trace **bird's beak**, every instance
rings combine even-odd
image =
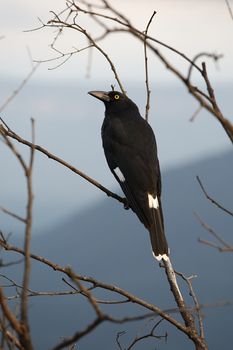
[[[89,91],[88,94],[104,102],[108,102],[110,101],[110,97],[108,96],[108,92],[100,91]]]

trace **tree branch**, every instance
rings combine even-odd
[[[8,306],[7,302],[6,304],[6,299],[4,295],[1,286],[0,289],[0,303],[2,310],[3,313],[6,318],[9,322],[11,326],[19,335],[22,334],[22,326],[10,309]]]
[[[16,90],[14,90],[12,94],[8,97],[7,98],[4,103],[0,106],[0,114],[7,106],[20,92],[26,84],[30,79],[31,77],[35,72],[38,68],[40,64],[39,63],[34,66],[26,77],[21,83]]]
[[[210,196],[209,196],[202,183],[199,177],[200,176],[196,176],[196,178],[200,186],[202,191],[208,200],[211,202],[220,209],[230,215],[233,216],[233,212],[229,210],[224,207],[214,199]]]
[[[78,280],[90,283],[96,287],[104,289],[118,294],[128,299],[132,302],[142,306],[147,309],[152,311],[171,323],[180,330],[188,335],[190,330],[186,328],[186,327],[166,313],[154,305],[150,304],[126,291],[116,286],[104,283],[97,280],[91,277],[81,275],[72,273],[72,278],[76,278]],[[63,267],[57,264],[52,262],[45,258],[31,253],[30,256],[31,258],[40,262],[52,268],[53,270],[61,272],[71,278],[69,268]],[[16,252],[22,255],[26,255],[25,254],[24,250],[18,247],[10,245],[4,240],[0,238],[0,244],[5,250],[12,251]]]
[[[0,210],[4,213],[14,218],[15,219],[16,219],[24,223],[26,223],[26,219],[25,219],[9,210],[1,206],[0,205]]]
[[[149,78],[148,65],[147,46],[146,42],[146,38],[149,28],[156,13],[156,11],[154,11],[149,20],[145,30],[144,45],[144,56],[145,74],[145,79],[147,98],[145,110],[145,120],[148,121],[148,117],[150,106],[150,95],[151,93],[149,83]]]
[[[126,208],[128,204],[124,197],[123,198],[112,192],[99,183],[95,180],[76,168],[57,156],[53,154],[41,146],[37,145],[30,142],[24,139],[14,132],[8,128],[8,129],[2,125],[0,125],[0,132],[1,134],[9,137],[27,146],[28,147],[33,148],[41,153],[45,155],[50,159],[51,159],[64,166],[84,179],[102,191],[109,197],[111,197],[117,200],[121,203],[122,203]]]
[[[32,179],[32,175],[34,156],[34,152],[35,148],[34,147],[35,140],[34,119],[31,120],[32,126],[32,146],[30,150],[30,158],[26,173],[27,191],[27,201],[28,199],[27,208],[26,223],[24,244],[25,258],[23,281],[21,300],[21,321],[25,328],[21,338],[21,341],[27,350],[32,350],[33,348],[30,334],[30,330],[28,316],[28,291],[30,275],[30,243],[32,227],[32,216],[33,200]]]

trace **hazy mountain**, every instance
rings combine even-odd
[[[92,276],[102,281],[117,285],[162,308],[174,307],[174,303],[163,271],[152,257],[148,234],[132,212],[124,210],[120,204],[111,198],[105,198],[79,214],[73,214],[64,221],[59,222],[51,229],[43,235],[35,235],[32,244],[32,251],[65,266],[70,265],[78,273]],[[192,211],[198,212],[205,222],[215,229],[226,240],[232,243],[232,218],[219,210],[206,199],[200,189],[195,177],[199,175],[210,195],[228,208],[232,208],[233,190],[232,182],[233,176],[233,154],[230,152],[187,165],[181,168],[171,169],[163,174],[163,203],[167,235],[175,268],[187,276],[196,274],[193,284],[201,305],[227,300],[233,301],[232,253],[221,253],[197,242],[198,237],[212,240],[211,236],[201,228]],[[38,297],[30,299],[30,309],[32,330],[37,349],[42,350],[52,347],[62,336],[69,336],[81,329],[92,319],[93,313],[82,296],[67,296],[65,297]],[[78,349],[117,349],[116,333],[123,330],[127,333],[121,338],[122,348],[126,347],[139,331],[143,333],[145,328],[152,327],[155,321],[119,325],[103,324],[94,332],[79,343]],[[233,340],[232,333],[233,311],[232,305],[219,308],[204,309],[205,330],[210,350],[228,349]],[[163,340],[149,339],[139,344],[134,349],[193,349],[192,344],[178,331],[164,321],[158,329],[158,335],[168,334],[167,343]],[[62,275],[38,264],[33,262],[31,285],[32,290],[66,290],[67,286],[61,281]],[[119,316],[144,313],[144,309],[126,304],[107,307],[103,306],[104,310]],[[97,290],[98,297],[108,299],[120,299],[117,295],[111,295]],[[187,294],[185,284],[180,280],[183,291],[191,304],[191,299]],[[14,275],[16,267],[7,269],[8,274]]]

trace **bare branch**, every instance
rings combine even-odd
[[[34,121],[35,120],[31,119],[32,131],[32,146],[30,150],[30,158],[26,173],[27,191],[27,197],[28,197],[26,221],[25,235],[24,244],[25,260],[23,280],[23,285],[21,299],[21,321],[24,326],[24,331],[22,335],[21,340],[22,344],[24,345],[26,349],[31,350],[33,349],[30,333],[29,327],[28,312],[28,294],[27,292],[29,284],[30,274],[30,243],[32,227],[32,214],[33,200],[32,179],[32,175],[35,147],[34,149],[35,138]]]
[[[181,276],[184,281],[188,284],[189,289],[189,293],[193,299],[195,307],[196,313],[197,311],[199,325],[200,335],[204,340],[204,331],[203,320],[202,315],[200,311],[201,308],[197,297],[195,292],[194,291],[191,280],[196,277],[198,276],[194,275],[188,277],[184,276],[184,274],[177,272],[176,273],[180,276]]]
[[[208,200],[210,201],[220,209],[230,215],[233,216],[233,212],[227,209],[217,202],[216,200],[209,196],[202,183],[199,177],[200,176],[196,176],[196,178],[201,188],[201,189]]]
[[[212,247],[214,247],[220,250],[221,251],[231,251],[233,248],[233,247],[226,242],[221,238],[219,234],[217,234],[208,224],[203,221],[197,213],[194,213],[194,214],[200,223],[202,227],[214,237],[219,243],[223,245],[224,248],[217,246],[213,243],[210,243],[209,241],[208,245],[212,245]],[[203,241],[199,239],[200,242],[204,243],[204,241]],[[206,245],[208,241],[205,241],[205,242]]]
[[[189,120],[191,122],[193,122],[202,109],[202,105],[199,105],[199,106],[196,110],[192,115]]]
[[[225,0],[228,10],[229,13],[232,20],[233,20],[233,12],[229,2],[229,0]]]
[[[27,76],[20,84],[16,90],[14,90],[12,94],[8,97],[7,98],[4,103],[0,106],[0,114],[7,106],[20,92],[30,79],[31,77],[35,72],[38,68],[39,67],[39,63],[33,67]]]
[[[49,59],[41,60],[34,60],[34,62],[41,63],[51,62],[63,59],[60,63],[52,67],[48,68],[48,70],[52,70],[56,69],[60,67],[68,61],[73,55],[89,49],[94,46],[91,44],[89,45],[84,47],[80,49],[76,49],[76,47],[74,50],[67,53],[64,53],[54,48],[52,49],[55,51],[60,55],[57,56]]]
[[[13,333],[6,329],[6,328],[2,321],[0,321],[0,331],[2,332],[3,338],[3,339],[7,339],[7,340],[9,343],[9,349],[14,349],[16,347],[17,349],[24,350],[24,349],[21,345],[17,338]],[[3,347],[2,348],[3,350]]]
[[[183,332],[187,334],[186,332],[190,333],[190,330],[169,315],[165,312],[164,312],[156,306],[149,303],[116,286],[104,283],[97,280],[91,277],[75,274],[75,278],[81,281],[90,283],[96,287],[104,289],[118,294],[129,300],[134,303],[138,304],[147,309],[152,311],[174,325],[176,327]],[[61,272],[70,277],[70,269],[68,269],[52,262],[47,259],[34,254],[30,254],[31,258],[40,262],[52,268],[53,270]],[[4,240],[0,238],[0,245],[6,250],[13,251],[18,253],[22,255],[26,255],[25,254],[24,250],[18,247],[13,246],[9,244]]]
[[[30,254],[31,258],[36,260],[51,267],[54,271],[59,271],[71,278],[92,284],[95,288],[99,288],[107,290],[118,294],[129,300],[133,303],[141,306],[153,312],[153,316],[159,316],[163,318],[172,324],[178,329],[186,334],[189,338],[193,340],[197,346],[200,346],[200,349],[207,349],[205,345],[204,340],[198,336],[192,328],[185,326],[175,319],[168,314],[171,312],[177,312],[178,310],[177,308],[164,311],[160,309],[156,306],[145,301],[118,287],[113,285],[107,284],[99,281],[91,277],[75,274],[72,270],[72,274],[70,268],[63,267],[35,254]],[[104,315],[101,319],[97,318],[91,327],[97,327],[101,322],[106,321],[120,323],[129,321],[133,318],[115,319],[108,315]],[[5,240],[1,239],[0,244],[4,249],[16,252],[23,255],[26,253],[22,249],[8,244]],[[180,308],[179,309],[179,312],[183,311],[187,312],[189,310],[190,312],[195,311],[195,308],[189,308],[185,306],[184,310]],[[83,336],[83,332],[77,332],[76,336],[79,338]],[[200,305],[200,309],[205,306]],[[71,341],[70,337],[68,341]],[[209,306],[212,307],[213,305]]]
[[[129,299],[119,300],[104,300],[96,299],[95,297],[95,301],[99,304],[107,304],[111,305],[118,304],[129,303],[130,301]],[[61,279],[68,285],[77,293],[79,293],[83,295],[88,297],[86,293],[84,293],[80,290],[75,287],[64,278]],[[93,287],[88,288],[88,291],[90,291],[96,288],[97,287],[93,285]]]
[[[86,1],[81,1],[85,8],[78,6],[76,1],[71,0],[66,4],[71,12],[72,10],[73,22],[62,20],[59,15],[54,14],[54,18],[44,27],[68,28],[76,30],[85,35],[87,38],[105,58],[109,63],[117,81],[122,91],[124,90],[117,73],[115,67],[108,56],[97,43],[105,38],[109,35],[115,33],[124,32],[132,35],[139,40],[149,49],[154,53],[165,66],[169,70],[180,80],[184,83],[191,95],[199,102],[200,106],[204,108],[218,120],[233,143],[233,125],[229,120],[224,117],[217,104],[216,99],[213,93],[213,89],[210,83],[205,64],[200,67],[196,64],[196,60],[202,56],[207,56],[213,58],[216,62],[222,55],[206,53],[201,53],[195,56],[193,60],[189,58],[183,53],[169,45],[166,44],[155,38],[150,36],[146,33],[141,31],[134,26],[127,17],[118,11],[107,1],[102,1],[103,6],[96,6]],[[190,64],[189,69],[188,78],[172,65],[168,60],[154,45],[155,43],[173,52]],[[97,39],[93,37],[82,27],[76,23],[76,18],[79,12],[89,15],[95,22],[97,22],[104,31]],[[205,82],[208,94],[206,93],[196,86],[192,85],[190,82],[190,77],[192,69],[194,69],[201,75]],[[117,28],[112,28],[101,21],[97,21],[96,18],[106,20],[106,23],[116,23],[121,26]],[[101,9],[97,11],[93,11],[92,8]]]
[[[11,326],[19,335],[22,334],[22,327],[20,323],[12,312],[8,306],[6,302],[6,299],[3,293],[2,288],[0,288],[0,303],[2,310],[2,311],[4,315],[7,319],[11,325]]]
[[[165,339],[167,338],[167,334],[163,335],[164,336],[159,336],[154,333],[156,329],[163,320],[164,319],[160,319],[159,321],[155,323],[155,324],[152,328],[150,332],[142,336],[136,336],[134,340],[132,342],[127,349],[127,350],[131,350],[134,346],[136,344],[142,340],[146,339],[147,338],[154,338],[158,339],[165,338]]]
[[[48,157],[49,158],[59,163],[86,180],[87,181],[102,191],[107,194],[107,196],[111,197],[117,200],[121,203],[123,203],[127,208],[127,203],[125,199],[110,191],[102,185],[84,173],[68,163],[62,159],[56,156],[44,148],[38,145],[34,145],[30,142],[24,139],[14,132],[9,129],[10,128],[7,129],[1,125],[0,126],[0,133],[7,136],[12,138],[21,143],[31,148],[34,147],[34,149],[42,153]]]
[[[116,337],[116,341],[118,346],[120,350],[124,350],[121,345],[120,342],[120,337],[126,333],[125,331],[120,331],[122,332],[118,332]]]
[[[15,155],[24,171],[25,176],[27,176],[27,166],[22,156],[18,151],[14,145],[9,138],[3,126],[3,125],[0,124],[0,134],[2,135],[4,140],[6,144],[12,152]],[[0,120],[2,121],[2,119],[0,116]]]
[[[154,11],[149,20],[145,30],[144,45],[144,55],[145,73],[145,79],[147,98],[145,110],[145,117],[146,121],[148,121],[148,117],[150,106],[150,95],[151,93],[149,83],[148,63],[147,49],[146,38],[151,23],[156,13],[156,11]]]
[[[91,45],[97,49],[105,58],[109,64],[114,74],[116,80],[122,93],[125,93],[125,90],[122,84],[114,64],[107,53],[100,47],[92,36],[82,27],[74,22],[75,23],[70,24],[65,21],[62,20],[57,14],[53,13],[55,18],[49,21],[47,25],[45,26],[51,27],[55,27],[64,28],[62,27],[73,29],[81,33],[87,38]]]
[[[70,338],[66,338],[61,342],[59,344],[52,348],[52,350],[59,350],[69,346],[73,344],[85,336],[91,333],[94,329],[98,327],[100,323],[101,323],[105,320],[98,317],[93,321],[93,322],[86,327],[83,331],[77,332],[71,337]]]
[[[199,238],[198,240],[199,242],[208,246],[212,248],[214,248],[218,250],[220,252],[233,252],[233,246],[227,247],[221,247],[216,244],[215,244],[212,242]]]
[[[26,219],[25,219],[9,210],[1,206],[0,205],[0,210],[4,213],[24,223],[26,222]]]
[[[23,158],[9,138],[5,132],[4,126],[0,125],[0,131],[7,145],[12,152],[18,160],[24,172],[26,178],[27,188],[27,192],[28,200],[27,209],[25,234],[24,245],[25,259],[23,281],[23,285],[21,299],[21,318],[22,330],[20,334],[20,341],[24,347],[28,350],[33,350],[30,334],[29,328],[28,313],[28,309],[27,298],[28,300],[27,292],[29,283],[30,271],[30,242],[32,223],[32,204],[33,200],[32,185],[32,172],[34,156],[34,137],[35,139],[34,130],[34,122],[32,119],[32,146],[30,150],[30,157],[29,166],[27,166]],[[3,124],[6,126],[6,123]]]
[[[144,40],[144,36],[147,39],[160,45],[175,53],[194,66],[201,74],[201,68],[199,67],[190,59],[183,53],[179,51],[175,48],[153,37],[149,36],[133,26],[129,20],[128,18],[114,8],[113,7],[108,1],[103,1],[107,9],[111,12],[112,12],[113,16],[106,15],[102,13],[93,12],[88,10],[83,9],[79,7],[78,6],[78,10],[84,13],[101,17],[109,20],[113,22],[116,22],[124,27],[126,27],[125,29],[121,29],[121,31],[125,31],[134,35],[140,40]],[[114,29],[110,30],[109,28],[108,33],[113,32],[116,30]]]
[[[232,143],[233,143],[233,125],[228,119],[224,118],[224,117],[217,103],[215,96],[214,90],[209,80],[209,79],[205,62],[203,62],[202,65],[202,74],[204,79],[206,83],[207,88],[211,101],[211,102],[213,109],[214,115],[218,120],[219,121],[229,137]]]
[[[90,290],[84,286],[73,272],[70,268],[70,271],[67,271],[71,279],[78,287],[82,295],[86,296],[89,302],[93,308],[98,318],[103,319],[104,317],[104,315],[101,310],[95,298],[92,294]]]
[[[23,262],[24,259],[20,259],[13,261],[9,261],[11,262],[4,263],[2,259],[0,259],[0,265],[1,269],[3,267],[7,267],[19,264],[19,263]]]
[[[213,59],[216,63],[219,59],[223,58],[223,54],[219,54],[206,52],[201,52],[194,56],[192,62],[196,62],[199,59],[205,57]],[[187,80],[190,81],[191,77],[191,74],[194,68],[194,66],[195,65],[191,64],[190,65],[187,76]]]

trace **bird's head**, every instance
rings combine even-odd
[[[112,111],[119,112],[125,110],[129,108],[137,108],[133,101],[132,101],[124,94],[120,92],[116,91],[105,92],[103,91],[91,91],[87,93],[105,103],[106,111]]]

